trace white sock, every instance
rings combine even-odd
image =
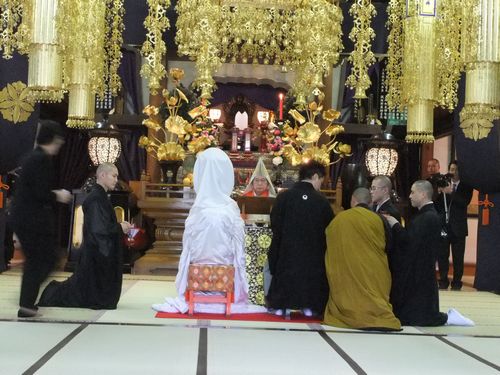
[[[456,309],[452,308],[451,307],[447,313],[448,317],[446,325],[467,326],[474,326],[475,324],[472,320],[466,317],[459,313]]]
[[[303,308],[302,311],[303,315],[307,317],[311,317],[313,314],[312,310],[309,308]]]

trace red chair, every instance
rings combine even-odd
[[[189,315],[193,315],[195,303],[222,303],[226,304],[226,315],[230,316],[231,304],[234,300],[234,275],[235,271],[233,266],[229,265],[190,264],[188,275],[188,284],[185,295],[189,308]],[[217,292],[223,294],[211,295],[205,295],[195,294],[195,292]]]

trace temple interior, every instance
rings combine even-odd
[[[233,1],[174,0],[0,0],[0,337],[0,374],[139,374],[417,374],[490,374],[500,370],[500,0],[275,0]],[[321,319],[235,314],[163,315],[150,307],[177,294],[175,282],[182,253],[185,223],[196,200],[194,166],[200,152],[215,147],[223,150],[233,165],[234,185],[231,195],[244,221],[246,276],[249,286],[248,302],[265,307],[265,266],[273,232],[270,214],[279,194],[295,187],[301,166],[313,160],[324,165],[325,176],[319,191],[337,215],[351,208],[351,196],[357,188],[371,189],[375,176],[387,176],[392,184],[389,195],[407,229],[419,211],[411,203],[412,184],[418,180],[453,179],[452,164],[459,168],[460,180],[472,190],[463,218],[469,234],[464,235],[463,286],[439,285],[439,311],[455,308],[474,322],[474,326],[404,327],[400,332],[365,331],[327,326]],[[116,165],[118,175],[117,187],[107,192],[117,221],[133,225],[123,237],[123,283],[116,311],[44,306],[37,315],[27,319],[17,317],[25,256],[19,240],[15,240],[9,219],[23,160],[35,148],[43,121],[55,121],[63,128],[65,142],[53,159],[55,185],[72,193],[70,203],[54,205],[58,261],[53,273],[41,285],[40,292],[53,280],[61,281],[73,275],[83,255],[85,233],[83,204],[97,182],[96,169],[102,162]],[[449,255],[449,278],[454,276],[455,259]],[[267,186],[263,192],[256,189],[258,181]],[[436,260],[436,283],[440,276]]]

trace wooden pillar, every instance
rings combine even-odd
[[[434,143],[423,143],[421,147],[421,163],[420,167],[421,171],[421,177],[425,179],[429,177],[428,173],[427,172],[427,165],[428,161],[434,158],[433,150],[434,148]]]

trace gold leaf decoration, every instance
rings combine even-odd
[[[21,80],[13,83],[8,84],[5,88],[0,91],[0,111],[5,119],[14,123],[26,122],[34,110],[34,103],[30,99],[28,95],[29,91],[28,87]]]

